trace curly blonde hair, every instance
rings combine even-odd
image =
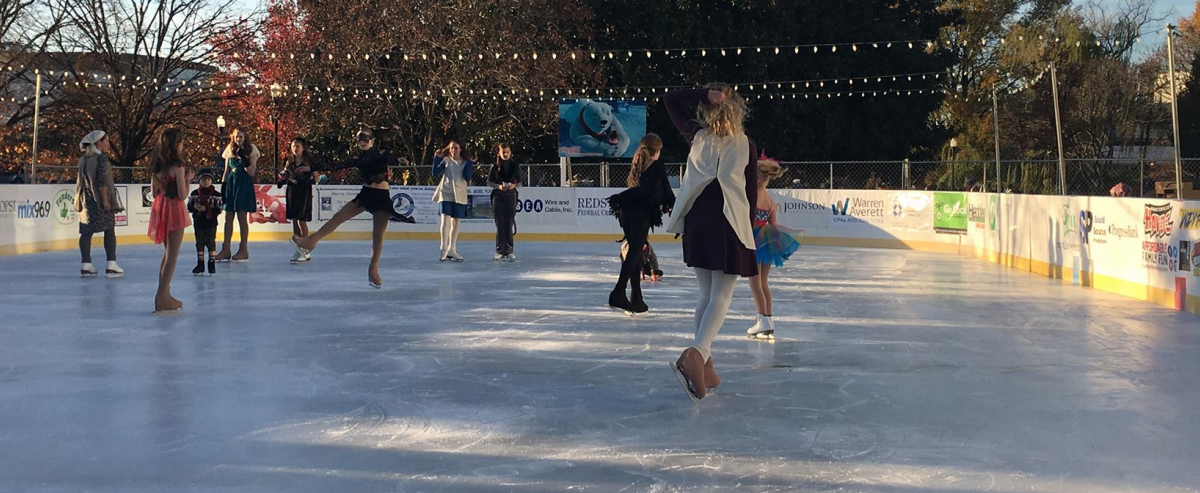
[[[698,109],[698,118],[708,130],[719,137],[744,134],[744,122],[749,114],[749,109],[745,100],[729,84],[719,83],[711,83],[706,86],[709,90],[721,91],[725,96],[725,101],[719,105],[713,105],[706,99],[701,102]]]
[[[773,159],[759,159],[757,164],[758,168],[758,174],[759,182],[761,183],[778,178],[783,175],[783,169],[779,162]]]

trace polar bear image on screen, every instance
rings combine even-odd
[[[559,155],[563,157],[586,157],[631,158],[637,148],[631,144],[640,140],[645,134],[646,108],[644,101],[599,101],[590,99],[560,100],[559,113],[559,130],[560,134]]]

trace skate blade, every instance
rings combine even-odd
[[[113,272],[107,272],[106,275],[107,278],[118,278],[123,277],[123,273]]]
[[[677,364],[673,362],[668,362],[669,365],[687,394],[692,401],[694,405],[699,403],[700,399],[693,393],[688,383],[686,378],[679,369]]]
[[[81,278],[93,278],[97,277],[97,273],[81,273]]]
[[[769,331],[753,334],[749,334],[748,338],[752,340],[767,341],[775,341],[774,331]]]
[[[605,305],[610,309],[616,312],[618,312],[631,318],[636,318],[639,314],[627,309],[611,306],[613,305]]]
[[[177,309],[165,310],[156,310],[151,314],[157,316],[164,315],[172,315],[182,313],[182,307]]]
[[[370,287],[374,288],[375,289],[382,289],[382,284],[377,284],[373,282],[369,281],[368,283]]]
[[[232,260],[233,263],[248,263],[249,261],[249,259],[240,259],[236,260]]]

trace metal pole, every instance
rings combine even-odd
[[[995,151],[996,173],[995,178],[997,185],[997,192],[1001,192],[1001,162],[1000,139],[1000,135],[998,117],[998,105],[997,88],[993,84],[992,94],[993,106],[994,140]]]
[[[279,172],[278,164],[279,150],[279,146],[278,117],[273,115],[274,139],[273,164],[274,169],[273,174],[274,179],[277,179]]]
[[[36,174],[37,172],[38,150],[38,146],[40,119],[40,105],[41,85],[42,77],[39,71],[35,71],[36,76],[35,89],[35,103],[33,127],[32,159],[31,164],[30,183],[37,184]]]
[[[1182,177],[1182,162],[1181,155],[1179,121],[1177,101],[1177,90],[1174,61],[1173,37],[1175,33],[1175,29],[1173,25],[1167,24],[1167,43],[1169,78],[1171,101],[1172,122],[1174,138],[1174,153],[1176,176],[1176,198],[1183,198]],[[1193,74],[1193,76],[1200,76],[1200,75]]]
[[[1060,195],[1066,195],[1065,178],[1065,163],[1063,137],[1058,89],[1056,63],[1052,61],[1050,65],[1052,80],[1052,92],[1054,101],[1054,105],[1058,151],[1058,163],[1059,191]]]
[[[833,164],[831,161],[829,164],[829,189],[832,190],[834,189],[834,177]]]

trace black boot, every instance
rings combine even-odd
[[[204,265],[204,261],[202,257],[198,257],[197,263],[196,267],[192,270],[193,276],[199,276],[203,274],[205,266]]]
[[[610,294],[608,303],[610,307],[621,310],[633,312],[634,311],[634,307],[627,298],[623,289],[619,290],[613,290]]]
[[[215,274],[215,267],[216,263],[214,259],[210,257],[210,258],[207,263],[207,269],[208,273],[210,276]]]

